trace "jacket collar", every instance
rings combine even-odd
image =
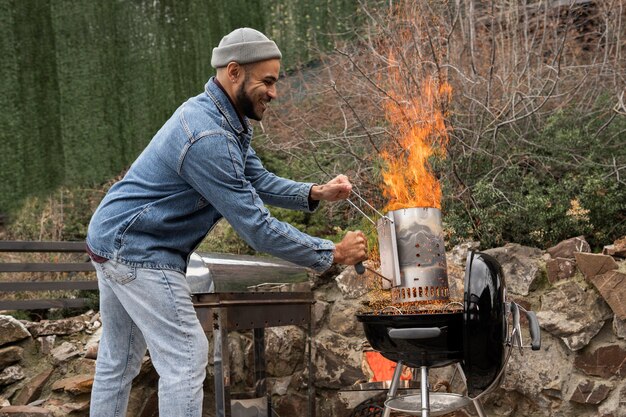
[[[242,134],[247,134],[252,131],[252,127],[247,117],[240,118],[229,97],[215,81],[215,77],[211,77],[205,86],[205,92],[214,103],[219,110],[226,119],[233,130],[235,131],[238,136]]]

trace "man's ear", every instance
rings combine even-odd
[[[243,74],[243,68],[236,62],[231,62],[227,65],[226,69],[228,78],[232,84],[235,84],[242,78]]]

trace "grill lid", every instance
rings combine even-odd
[[[496,259],[484,253],[470,251],[467,258],[465,274],[464,309],[464,358],[462,366],[467,378],[468,395],[473,397],[478,395],[489,387],[496,379],[505,361],[505,342],[507,333],[506,322],[505,282],[501,267]]]

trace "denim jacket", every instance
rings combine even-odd
[[[313,211],[318,203],[309,204],[308,197],[312,183],[302,183],[278,177],[266,170],[250,145],[252,137],[252,129],[247,119],[240,120],[228,97],[211,78],[206,85],[203,93],[184,102],[157,133],[132,166],[122,180],[113,185],[93,215],[88,229],[87,244],[95,255],[138,267],[168,269],[184,272],[190,254],[219,219],[224,217],[247,243],[255,249],[322,272],[332,264],[334,244],[330,241],[310,236],[271,216],[264,204],[285,208]]]

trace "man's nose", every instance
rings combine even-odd
[[[277,97],[277,90],[275,85],[271,85],[267,91],[268,96],[272,99],[278,98]]]

